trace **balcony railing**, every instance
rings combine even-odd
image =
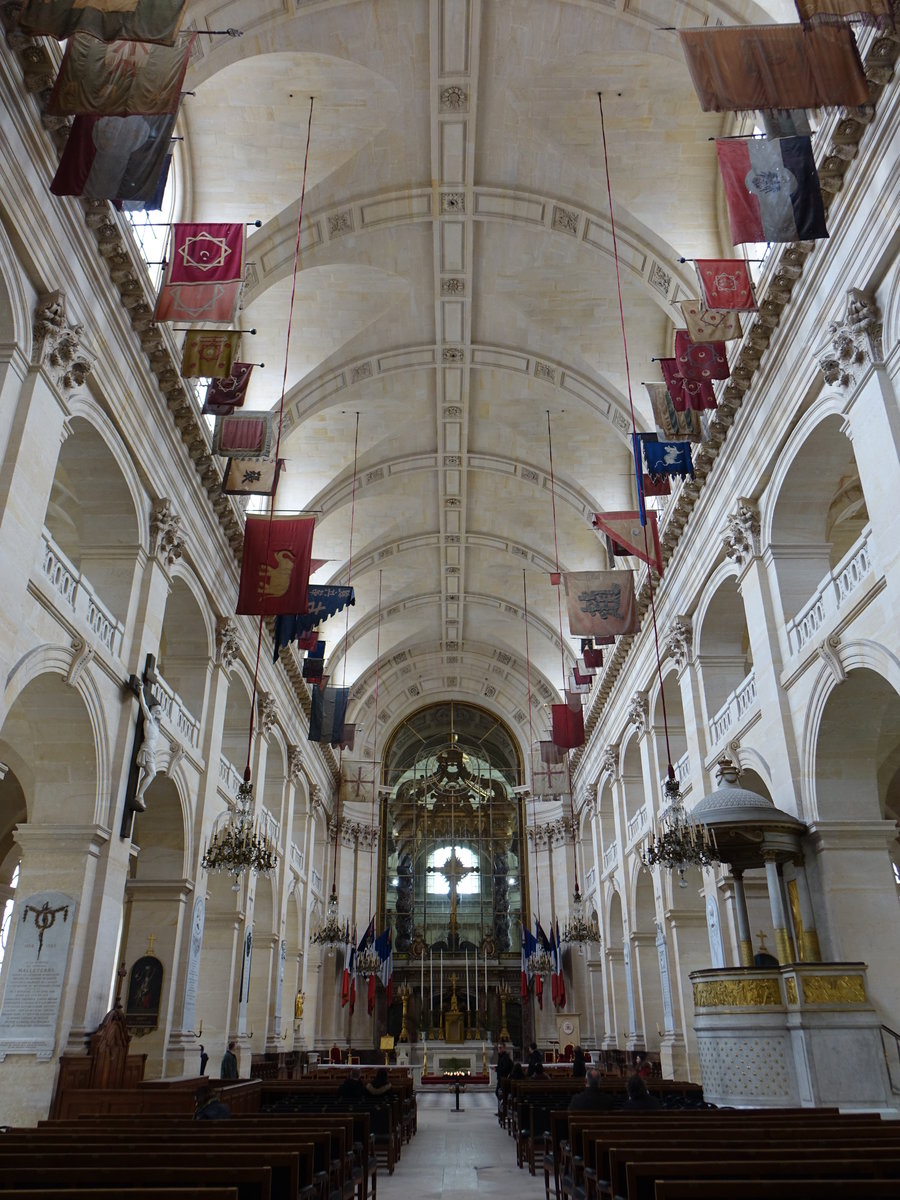
[[[321,894],[322,888],[322,878],[319,872],[314,867],[311,873],[312,889]]]
[[[48,531],[44,529],[42,533],[42,552],[41,573],[45,581],[57,595],[63,610],[71,614],[98,639],[114,658],[120,658],[124,635],[124,627],[104,605],[90,583],[75,567],[55,544]]]
[[[160,703],[165,718],[176,730],[182,741],[191,747],[198,748],[200,740],[200,722],[188,709],[179,695],[166,682],[161,676],[157,675],[156,679],[151,688],[153,694]]]
[[[709,723],[711,745],[715,746],[728,737],[734,736],[740,729],[747,717],[757,707],[758,701],[755,674],[752,670],[739,685],[734,689],[718,712]]]
[[[585,874],[585,891],[590,893],[593,889],[595,884],[595,869],[592,865]]]
[[[648,819],[647,807],[645,803],[627,822],[627,836],[629,844],[647,827]]]
[[[603,853],[603,865],[604,871],[610,870],[616,864],[618,851],[617,843],[614,839],[609,845]]]
[[[237,770],[227,757],[223,754],[220,758],[219,769],[219,784],[226,794],[232,797],[236,796],[243,778],[242,773]]]
[[[786,625],[790,653],[795,655],[801,652],[810,642],[822,627],[827,623],[855,596],[871,573],[872,567],[869,545],[870,531],[867,527],[854,545],[837,566],[824,577],[806,604]]]
[[[299,873],[303,872],[304,858],[303,853],[293,841],[290,847],[290,859],[292,867]]]

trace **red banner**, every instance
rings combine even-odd
[[[273,615],[298,613],[306,610],[312,541],[315,518],[248,516],[246,522],[237,613],[249,615]]]

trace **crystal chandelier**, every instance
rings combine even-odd
[[[378,973],[382,965],[382,961],[379,955],[372,945],[368,945],[357,957],[357,972],[359,976],[368,977]]]
[[[325,920],[312,935],[310,940],[314,944],[326,947],[329,956],[333,956],[337,948],[344,946],[349,939],[349,926],[346,921],[341,922],[338,911],[338,898],[334,885],[328,901]]]
[[[211,836],[202,860],[202,867],[208,871],[225,872],[233,877],[232,891],[239,891],[242,874],[251,870],[263,875],[269,875],[277,865],[277,855],[267,833],[261,834],[252,814],[252,786],[248,780],[244,780],[238,789],[235,811],[230,814],[226,823]]]
[[[533,975],[543,975],[551,973],[553,968],[553,963],[550,955],[548,951],[539,946],[529,957],[527,964],[528,968]]]
[[[584,919],[584,911],[583,900],[577,885],[573,897],[571,913],[563,931],[562,938],[565,943],[578,945],[582,954],[586,945],[601,942],[599,932]]]
[[[642,853],[642,860],[647,867],[663,867],[677,872],[679,876],[679,887],[687,887],[686,872],[690,866],[705,867],[711,866],[721,861],[713,832],[707,825],[695,823],[685,809],[679,782],[676,778],[670,777],[665,782],[664,786],[669,805],[661,820],[659,832],[648,844]]]

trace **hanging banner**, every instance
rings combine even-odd
[[[243,459],[262,458],[268,457],[272,438],[271,413],[239,413],[217,417],[213,435],[213,453],[220,456]]]
[[[306,609],[311,550],[315,518],[248,516],[246,520],[237,613],[245,615],[274,615]]]
[[[31,36],[50,36],[62,42],[76,33],[88,34],[103,42],[126,40],[172,45],[181,26],[187,0],[25,0],[19,15],[19,28]]]
[[[68,41],[59,73],[49,98],[47,112],[56,116],[91,114],[118,116],[176,114],[180,102],[181,88],[196,33],[180,34],[172,47],[134,41],[103,42],[88,34],[76,32]]]
[[[175,120],[175,115],[117,117],[113,116],[79,115],[74,119],[50,189],[54,195],[82,196],[152,206],[157,196],[160,180],[167,164]]]
[[[655,569],[658,575],[663,575],[663,566],[658,529],[658,520],[656,512],[647,509],[645,526],[640,523],[640,513],[628,511],[620,512],[596,513],[593,519],[593,527],[607,534],[621,549],[624,554],[636,556]]]
[[[626,570],[563,573],[570,632],[575,636],[617,636],[636,632],[637,618],[634,593],[633,572]],[[554,741],[561,744],[554,734]]]
[[[683,379],[695,381],[720,380],[727,379],[730,373],[724,341],[697,342],[692,339],[687,330],[675,330],[675,359],[678,371]]]
[[[718,139],[716,145],[721,175],[723,181],[733,243],[789,242],[828,238],[820,186],[809,136],[774,139]]]
[[[664,383],[645,383],[645,387],[650,398],[655,423],[663,437],[668,440],[682,440],[700,442],[704,440],[699,414],[689,409],[677,410]],[[645,488],[645,495],[653,494]]]
[[[198,329],[186,331],[182,352],[181,374],[187,378],[225,379],[232,376],[234,367],[241,365],[251,369],[253,364],[237,364],[235,360],[240,348],[241,332],[236,330],[219,331]],[[250,375],[247,370],[247,382]]]
[[[696,259],[695,265],[705,307],[710,310],[723,310],[731,312],[756,311],[757,304],[747,262],[743,259]]]
[[[820,24],[807,29],[798,24],[723,26],[680,30],[678,35],[702,111],[749,111],[763,109],[798,109],[863,105],[870,102],[868,86],[853,33],[847,25]]]
[[[690,339],[695,343],[718,342],[739,339],[744,335],[737,312],[707,310],[698,299],[679,302]]]
[[[571,709],[567,703],[551,705],[552,717],[552,740],[557,746],[567,749],[574,749],[584,744],[585,738],[583,715],[583,710],[580,704],[576,710]]]
[[[251,495],[274,496],[278,481],[285,464],[283,459],[263,458],[230,458],[227,464],[222,485],[222,493],[230,495]]]
[[[659,360],[668,392],[675,410],[681,412],[689,410],[696,411],[716,409],[715,394],[712,385],[708,380],[696,381],[684,378],[679,372],[676,358]]]

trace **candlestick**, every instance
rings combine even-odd
[[[478,972],[477,953],[477,948],[475,954],[474,972],[475,982],[475,1003],[476,1025],[476,1029],[478,1024],[479,1002]]]
[[[422,950],[420,969],[420,989],[421,1003],[424,1009],[424,944]]]
[[[433,987],[433,951],[429,950],[430,966],[430,1021],[433,1021],[434,1004]]]
[[[488,988],[488,957],[487,948],[485,945],[484,960],[484,990],[486,1002],[487,1002]]]
[[[440,977],[439,975],[440,982],[439,1005],[442,1009],[443,1003],[443,950],[441,947],[440,956]]]
[[[468,950],[467,947],[465,952],[466,958],[466,1004],[467,1020],[471,1026],[471,1012],[469,998],[469,967]]]

